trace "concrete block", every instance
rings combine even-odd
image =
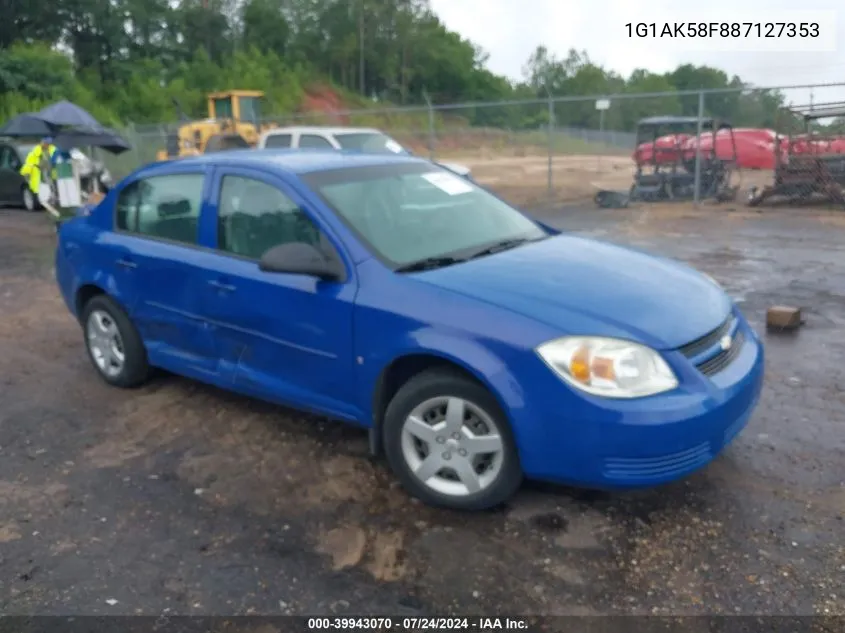
[[[799,327],[802,323],[801,309],[796,307],[788,306],[772,306],[767,311],[766,325],[768,329],[785,330],[793,330]]]

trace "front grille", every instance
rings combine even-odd
[[[744,335],[742,331],[738,330],[732,342],[731,347],[724,351],[720,351],[717,355],[698,365],[698,369],[705,375],[710,376],[717,374],[728,366],[739,354],[744,343]]]
[[[705,351],[711,347],[717,344],[722,337],[731,332],[736,321],[736,318],[732,313],[719,327],[704,336],[689,343],[677,349],[688,358],[692,358]]]

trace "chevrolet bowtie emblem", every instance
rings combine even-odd
[[[732,344],[732,340],[729,334],[720,339],[719,343],[722,350],[725,351],[729,350]]]

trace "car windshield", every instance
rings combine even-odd
[[[524,241],[544,238],[548,234],[526,216],[478,186],[444,169],[426,163],[415,163],[370,167],[359,167],[307,174],[303,178],[369,246],[375,254],[395,269],[408,268],[409,264],[431,263],[444,266],[480,254],[488,248],[515,246]]]
[[[343,149],[378,154],[408,154],[409,152],[396,141],[390,137],[384,134],[376,132],[362,132],[358,133],[347,133],[335,134],[338,143]]]

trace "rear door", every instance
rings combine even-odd
[[[355,408],[352,320],[357,285],[349,265],[349,278],[342,282],[321,281],[310,276],[262,272],[257,261],[270,247],[289,242],[304,242],[340,258],[339,243],[329,236],[317,218],[309,212],[300,196],[279,178],[251,169],[220,167],[216,174],[209,205],[218,211],[213,250],[202,255],[201,283],[206,299],[204,313],[214,334],[225,380],[245,392],[349,419],[358,418]]]
[[[139,329],[154,363],[179,373],[206,375],[216,373],[217,364],[212,337],[205,323],[199,316],[199,307],[202,300],[196,260],[201,254],[200,218],[204,208],[211,170],[200,165],[172,173],[142,178],[129,183],[121,189],[116,200],[115,233],[107,246],[113,275],[124,283],[125,306]]]

